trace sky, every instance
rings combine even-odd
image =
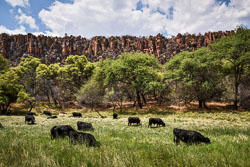
[[[41,34],[51,36],[57,36],[72,35],[90,38],[94,36],[120,36],[124,35],[143,36],[155,35],[160,33],[168,37],[175,36],[179,33],[202,34],[209,31],[231,30],[235,29],[237,25],[243,25],[250,28],[250,0],[0,0],[0,33],[17,34],[23,34],[32,33],[36,35]]]

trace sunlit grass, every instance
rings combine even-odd
[[[188,112],[176,112],[155,114],[151,112],[146,113],[130,111],[119,113],[118,120],[112,120],[112,112],[102,112],[107,118],[102,119],[94,112],[87,112],[83,113],[83,118],[76,118],[70,117],[71,110],[64,114],[59,114],[57,119],[52,120],[43,115],[36,116],[36,125],[28,125],[24,123],[24,116],[0,116],[0,121],[5,128],[0,130],[0,166],[6,167],[7,166],[68,166],[118,166],[141,166],[145,167],[150,166],[228,166],[250,166],[250,112],[244,112],[235,113],[229,112],[212,112],[208,113]],[[68,138],[65,139],[51,140],[50,135],[50,128],[59,124],[67,124],[76,129],[76,122],[80,120],[93,123],[95,131],[90,133],[94,135],[97,140],[103,145],[99,148],[86,147],[85,145],[70,145]],[[188,146],[182,143],[177,146],[173,143],[173,128],[179,128],[195,130],[200,132],[211,139],[212,144],[207,145],[203,144],[198,145]],[[153,128],[148,128],[148,119],[151,117],[161,117],[165,122],[167,127]],[[127,118],[135,114],[141,118],[142,126],[127,126]],[[55,110],[54,114],[57,114]]]

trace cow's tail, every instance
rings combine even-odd
[[[174,143],[176,143],[176,139],[174,134],[174,140],[173,138]]]

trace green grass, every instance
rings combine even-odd
[[[212,112],[208,113],[190,112],[175,112],[159,114],[154,114],[153,112],[137,114],[142,120],[142,126],[127,126],[127,117],[134,115],[136,112],[128,112],[119,114],[119,119],[113,121],[111,112],[102,112],[107,118],[101,119],[94,113],[83,113],[83,118],[73,118],[68,115],[58,115],[59,118],[54,120],[47,120],[44,115],[36,116],[36,125],[26,125],[24,122],[24,116],[0,116],[0,121],[5,128],[0,130],[0,167],[15,166],[21,167],[40,166],[52,167],[61,166],[69,167],[88,166],[95,166],[108,167],[115,166],[120,167],[124,166],[139,167],[157,166],[161,167],[166,166],[193,166],[206,167],[216,166],[220,167],[227,166],[250,166],[250,112],[244,112],[235,113],[231,112]],[[99,142],[103,145],[99,148],[86,147],[85,145],[70,145],[68,138],[64,139],[51,140],[50,135],[50,128],[59,124],[68,124],[75,128],[78,120],[92,122],[95,129],[92,133]],[[208,145],[204,144],[188,146],[183,143],[177,146],[173,142],[173,134],[172,132],[174,127],[199,131],[205,136],[210,137],[212,144]],[[156,128],[148,128],[147,126],[149,117],[160,117],[166,122],[166,127]]]

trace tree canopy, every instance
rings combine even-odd
[[[121,83],[127,85],[134,91],[136,98],[135,100],[138,104],[141,109],[143,105],[142,100],[146,98],[143,96],[155,87],[160,87],[162,83],[163,76],[161,72],[161,67],[156,58],[153,57],[153,56],[141,53],[122,53],[117,60],[111,60],[101,61],[97,66],[96,74],[94,75],[97,81],[102,84],[103,87],[113,86]]]
[[[221,67],[217,60],[213,54],[208,48],[201,48],[197,50],[192,52],[182,52],[171,59],[165,66],[166,70],[166,75],[167,79],[169,79],[173,81],[182,82],[192,90],[186,92],[192,97],[199,101],[199,107],[201,108],[203,103],[206,108],[205,101],[211,99],[221,92],[220,87],[220,82],[222,78],[220,71]]]
[[[234,35],[229,36],[225,37],[222,38],[210,45],[210,48],[218,55],[217,59],[221,60],[221,62],[223,65],[225,74],[230,76],[233,78],[234,82],[234,108],[237,109],[238,97],[238,89],[240,84],[242,80],[243,75],[247,74],[249,63],[250,65],[250,30],[245,27],[241,26],[238,26],[235,31],[236,31]]]

